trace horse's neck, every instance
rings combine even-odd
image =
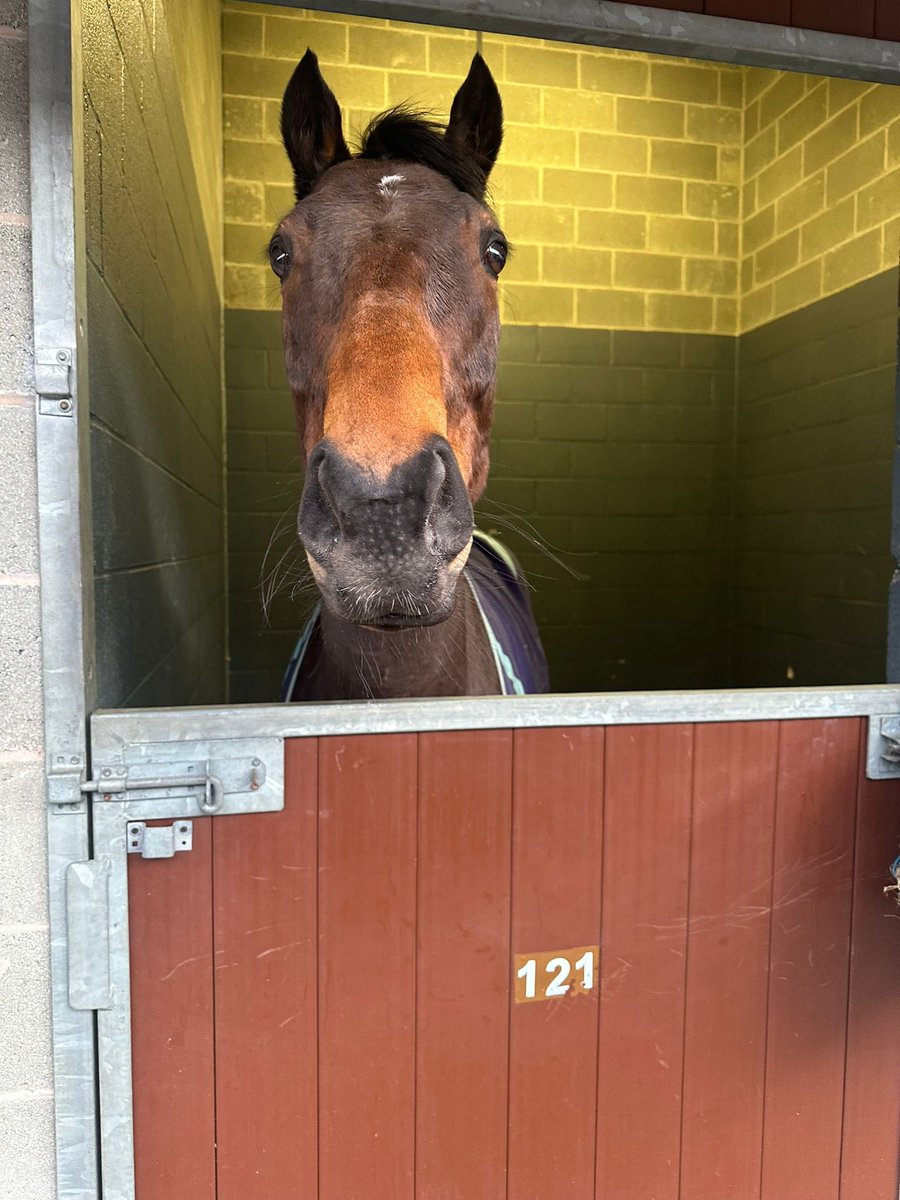
[[[456,609],[446,621],[430,627],[386,632],[359,627],[331,616],[323,609],[292,699],[296,700],[353,700],[498,694],[500,690],[495,662],[476,601],[465,578],[460,580]]]

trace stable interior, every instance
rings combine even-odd
[[[280,97],[298,57],[311,45],[353,131],[386,106],[408,100],[443,117],[477,47],[485,56],[503,95],[507,132],[490,197],[516,251],[501,279],[502,332],[491,475],[478,523],[508,541],[529,577],[556,692],[882,683],[888,638],[900,214],[900,89],[882,85],[259,5],[143,0],[112,16],[104,4],[86,6],[84,36],[86,229],[98,705],[112,707],[277,700],[280,677],[311,601],[293,524],[302,478],[281,356],[278,285],[263,256],[273,226],[292,203],[289,168],[276,129]]]

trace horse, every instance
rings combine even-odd
[[[547,665],[521,572],[506,548],[475,529],[473,508],[487,484],[499,333],[497,281],[509,255],[509,245],[484,195],[502,141],[502,102],[485,60],[477,53],[453,101],[446,127],[407,106],[390,109],[370,122],[354,155],[346,145],[338,102],[323,78],[315,53],[305,51],[282,97],[281,134],[293,173],[296,204],[276,227],[267,251],[271,267],[281,283],[284,368],[294,400],[304,479],[296,526],[320,598],[287,668],[283,700],[344,700],[489,695],[548,690]]]

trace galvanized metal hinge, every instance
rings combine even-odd
[[[56,754],[49,757],[47,763],[47,800],[51,811],[58,813],[84,812],[85,808],[85,798],[81,790],[85,772],[84,760],[81,754]]]
[[[869,720],[866,769],[867,778],[875,780],[900,778],[900,715],[873,716]]]
[[[72,379],[73,367],[73,354],[71,349],[66,348],[44,349],[38,348],[35,353],[35,384],[38,397],[38,410],[41,415],[68,417],[74,417],[74,392]]]

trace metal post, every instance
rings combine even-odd
[[[89,439],[86,379],[84,274],[78,263],[83,251],[84,214],[81,155],[80,5],[66,0],[29,0],[31,185],[33,246],[33,291],[37,404],[37,451],[48,832],[58,1200],[94,1200],[99,1195],[97,1142],[96,1061],[93,1014],[71,1009],[68,999],[65,876],[69,863],[90,857],[87,806],[79,790],[87,768],[86,714],[90,711],[93,638],[89,569],[91,562]]]

